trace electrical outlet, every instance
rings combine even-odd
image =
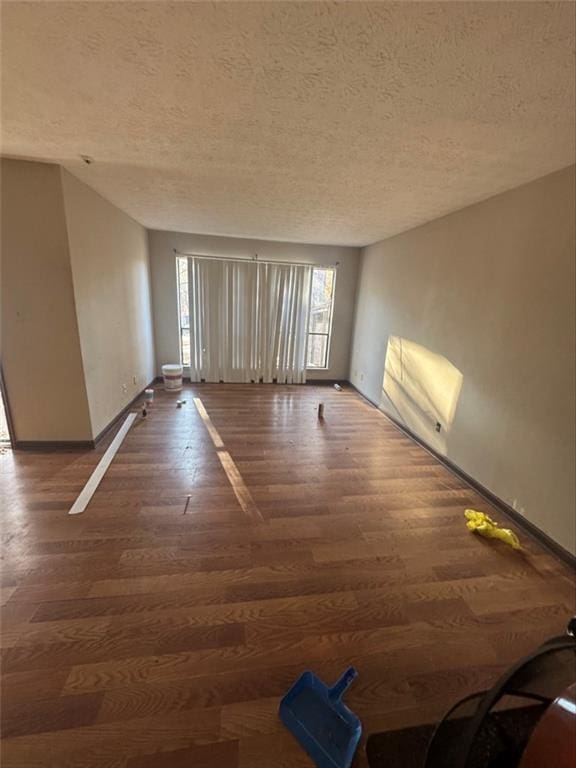
[[[122,384],[122,389],[123,393],[127,393],[127,384],[125,383]]]
[[[136,385],[137,383],[137,377],[135,376],[133,376],[133,384]]]
[[[438,434],[441,430],[441,424],[440,422],[436,422],[435,429]]]
[[[361,373],[360,376],[360,381],[364,381],[364,373]]]

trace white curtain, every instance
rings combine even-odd
[[[192,381],[199,381],[304,383],[306,379],[307,332],[312,268],[304,265],[262,264],[257,262],[207,259],[191,257],[188,261],[191,359],[190,376]]]

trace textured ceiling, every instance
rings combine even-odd
[[[414,226],[570,164],[574,159],[574,3],[507,2],[333,3],[4,2],[3,7],[3,73],[2,148],[3,154],[57,161],[149,228],[321,243],[366,244]],[[94,164],[86,167],[78,158],[82,153],[94,157]]]

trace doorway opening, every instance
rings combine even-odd
[[[0,381],[0,452],[6,450],[12,447],[10,424],[9,423],[9,415],[5,396],[5,392],[3,384],[3,381]]]

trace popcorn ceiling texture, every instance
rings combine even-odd
[[[58,162],[149,228],[319,243],[363,245],[407,229],[560,168],[574,162],[574,4],[532,2],[282,3],[3,2],[3,153]],[[82,154],[94,156],[95,164],[85,167],[78,158]]]

